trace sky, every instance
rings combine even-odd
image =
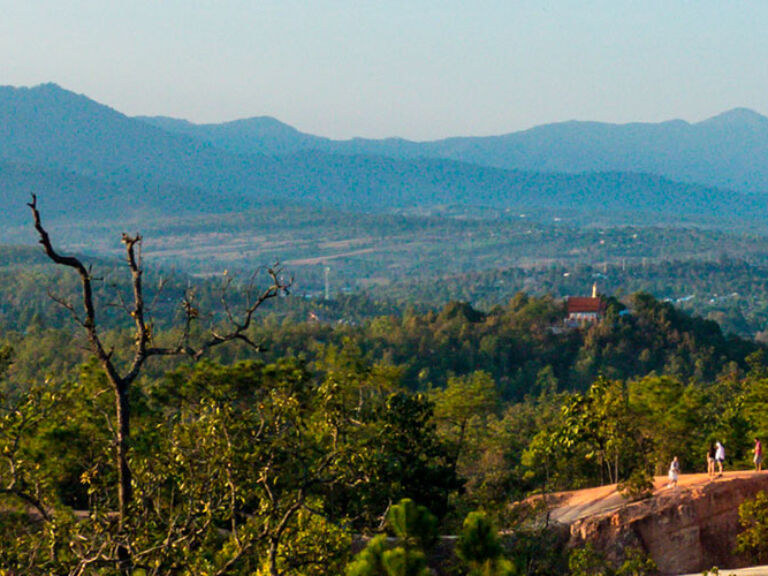
[[[497,0],[303,0],[0,0],[0,85],[31,86],[50,81],[130,115],[165,115],[205,124],[255,116],[271,116],[308,133],[340,139],[398,137],[421,141],[453,136],[479,136],[513,132],[541,124],[575,119],[611,122],[655,122],[673,119],[699,121],[735,107],[746,107],[768,115],[768,2],[731,0]]]

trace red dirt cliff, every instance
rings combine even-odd
[[[637,502],[626,502],[617,491],[616,485],[550,495],[550,520],[570,527],[570,546],[579,546],[589,542],[611,560],[618,561],[623,557],[623,550],[628,547],[638,547],[648,552],[664,575],[695,573],[717,566],[721,569],[739,568],[748,565],[748,559],[734,554],[736,537],[740,530],[738,519],[738,507],[747,498],[752,497],[761,490],[768,491],[768,473],[742,472],[727,472],[723,477],[711,481],[705,474],[681,475],[678,487],[666,488],[666,477],[656,477],[654,496]]]

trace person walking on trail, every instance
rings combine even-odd
[[[756,471],[760,472],[762,469],[762,464],[763,456],[762,445],[759,439],[755,436],[755,444],[753,452],[754,452],[754,457],[753,459],[755,466]]]
[[[710,443],[707,453],[707,472],[709,477],[711,478],[715,476],[715,462],[716,450],[714,444]]]
[[[679,461],[677,456],[675,456],[672,461],[670,465],[668,476],[669,480],[667,487],[676,487],[677,485],[680,468]]]
[[[725,458],[725,450],[723,445],[717,440],[716,445],[715,460],[717,464],[718,468],[718,477],[721,477],[723,474],[723,469]]]

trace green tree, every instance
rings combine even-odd
[[[403,499],[397,504],[391,507],[387,515],[387,529],[395,536],[390,544],[383,535],[373,538],[364,549],[347,566],[347,576],[429,576],[431,572],[427,565],[425,551],[432,547],[437,537],[437,519],[423,506],[419,506],[409,499]]]
[[[503,557],[503,552],[496,529],[483,512],[477,511],[469,514],[465,519],[462,530],[457,543],[456,553],[467,569],[469,576],[510,576],[515,574],[514,565]]]
[[[343,453],[334,442],[345,423],[327,417],[325,389],[316,386],[302,363],[286,359],[273,365],[249,362],[226,367],[206,362],[176,371],[156,393],[167,420],[173,424],[168,434],[150,434],[145,450],[136,452],[137,478],[151,504],[136,530],[155,525],[165,526],[185,545],[158,552],[166,556],[178,551],[185,554],[183,561],[200,574],[226,569],[255,570],[256,565],[270,576],[319,573],[318,560],[327,568],[342,556],[349,537],[329,520],[330,515],[323,506],[327,489],[344,478],[338,467]],[[167,512],[170,502],[179,502],[171,516]],[[156,446],[164,447],[162,460],[156,457]],[[156,536],[154,530],[147,535],[147,546]],[[222,539],[221,528],[226,527],[226,537]]]
[[[596,549],[588,542],[584,547],[572,550],[569,556],[568,564],[571,576],[651,576],[658,573],[658,569],[654,561],[643,551],[637,548],[627,548],[624,552],[624,560],[616,569],[608,562],[603,554]]]
[[[130,550],[131,567],[151,575],[180,574],[181,567],[195,575],[252,574],[318,576],[343,566],[350,543],[346,529],[332,521],[324,503],[329,486],[348,480],[339,467],[346,453],[334,443],[344,422],[327,418],[326,397],[300,362],[287,360],[276,364],[246,363],[225,367],[208,362],[176,370],[136,406],[145,406],[137,415],[131,463],[137,496],[126,522],[118,530],[114,511],[114,461],[104,449],[89,462],[82,461],[89,453],[89,443],[80,441],[90,430],[110,437],[94,420],[110,416],[104,407],[83,407],[82,400],[109,399],[109,395],[89,392],[109,388],[101,370],[93,370],[79,385],[66,385],[58,397],[42,389],[0,420],[0,443],[10,465],[0,473],[7,490],[3,494],[3,509],[14,513],[2,516],[5,543],[0,554],[2,565],[30,575],[96,573],[107,576],[124,572],[126,567],[115,561],[122,549]],[[73,496],[60,492],[54,478],[80,471],[80,478],[74,480],[86,495],[88,515],[76,517],[71,506]],[[104,447],[97,434],[89,437],[96,450]],[[49,458],[41,457],[54,445],[63,449]],[[27,507],[34,506],[37,511],[31,518]]]
[[[390,576],[388,569],[384,562],[384,556],[389,550],[387,536],[382,533],[370,540],[364,549],[356,555],[354,559],[347,565],[346,570],[347,576]]]
[[[742,531],[737,537],[736,551],[747,555],[756,563],[763,564],[768,562],[768,496],[764,491],[760,491],[752,498],[746,499],[739,507],[739,521]]]
[[[459,461],[464,450],[470,426],[482,426],[486,418],[498,408],[499,399],[495,383],[490,374],[481,371],[472,373],[471,375],[449,378],[445,388],[435,390],[429,395],[434,404],[434,417],[438,426],[438,430],[455,448],[454,458]]]
[[[656,564],[650,556],[639,548],[628,548],[625,552],[625,558],[622,564],[616,571],[616,576],[650,576],[658,573],[658,568]]]
[[[629,409],[628,397],[623,382],[600,378],[592,384],[586,395],[575,395],[563,405],[563,425],[558,435],[559,445],[577,455],[596,462],[599,474],[599,483],[616,483],[630,474],[634,467],[643,461],[642,447],[639,442],[639,436],[634,419]]]
[[[613,572],[606,561],[604,555],[594,549],[592,545],[588,543],[583,547],[575,549],[569,554],[568,563],[569,572],[570,576],[613,576]]]
[[[171,356],[184,355],[199,358],[210,348],[231,341],[240,340],[256,346],[245,336],[255,312],[265,301],[284,293],[290,283],[280,279],[280,271],[269,269],[272,284],[253,299],[249,297],[242,319],[236,319],[229,305],[225,305],[231,329],[212,327],[210,335],[195,346],[190,338],[193,320],[200,318],[200,313],[190,298],[185,298],[182,303],[185,315],[182,339],[169,345],[159,345],[156,341],[149,308],[144,297],[142,254],[142,236],[122,235],[130,278],[130,300],[120,299],[121,307],[133,323],[133,341],[127,349],[125,366],[121,366],[117,356],[105,344],[97,322],[92,271],[79,258],[60,254],[54,247],[43,224],[34,193],[28,205],[32,211],[35,229],[46,254],[53,263],[76,272],[79,278],[82,303],[80,311],[73,304],[62,297],[57,300],[68,310],[87,335],[90,350],[102,368],[113,392],[115,411],[114,441],[117,475],[118,513],[121,525],[125,522],[133,499],[133,482],[129,458],[131,427],[131,413],[130,392],[147,360],[156,356]],[[121,550],[121,555],[127,554],[127,550]],[[225,291],[230,286],[227,280]]]
[[[703,455],[706,450],[706,438],[711,429],[711,423],[702,422],[702,413],[706,404],[704,393],[691,384],[685,385],[679,379],[667,376],[650,375],[628,383],[629,402],[632,416],[647,447],[648,459],[653,468],[654,473],[658,475],[665,473],[673,457],[678,455],[682,470],[690,470],[704,461]]]
[[[340,489],[333,497],[346,505],[347,516],[357,518],[362,529],[376,527],[391,504],[409,496],[415,501],[435,512],[437,518],[443,518],[449,511],[450,496],[461,489],[462,484],[455,471],[455,465],[446,446],[437,435],[433,418],[433,405],[425,395],[405,392],[395,392],[380,400],[375,411],[367,416],[358,426],[350,431],[349,445],[348,474],[349,478],[359,478],[353,490]]]

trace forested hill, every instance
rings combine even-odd
[[[507,303],[510,293],[522,291],[535,295],[550,294],[559,298],[581,294],[595,282],[605,294],[626,295],[641,291],[653,294],[656,298],[674,303],[676,307],[691,314],[716,321],[724,332],[763,341],[767,338],[768,314],[768,266],[723,256],[707,260],[687,260],[676,258],[653,262],[614,263],[610,265],[566,264],[532,267],[507,267],[446,276],[439,279],[406,278],[387,286],[372,289],[372,296],[380,298],[386,296],[396,299],[407,299],[409,295],[418,294],[421,302],[436,305],[452,300],[469,301],[482,310]]]
[[[415,391],[444,386],[450,377],[483,371],[491,375],[504,398],[515,399],[550,388],[583,390],[599,375],[625,379],[640,377],[652,372],[712,382],[723,370],[747,369],[746,357],[762,348],[758,343],[723,334],[717,323],[693,316],[643,293],[610,302],[607,318],[597,325],[576,330],[564,328],[564,301],[521,293],[499,306],[482,311],[465,303],[452,302],[435,308],[414,308],[413,304],[371,300],[363,295],[340,296],[329,301],[287,297],[266,305],[249,336],[264,346],[263,359],[276,359],[293,353],[318,362],[330,347],[355,349],[367,359],[397,366],[404,384]],[[7,264],[0,269],[0,325],[8,342],[20,351],[15,375],[22,380],[45,368],[36,339],[59,332],[64,336],[60,345],[70,349],[68,371],[87,359],[83,342],[68,339],[75,325],[70,312],[51,299],[50,294],[78,305],[77,277],[51,266],[37,250],[2,249],[0,259]],[[193,292],[196,305],[208,312],[199,321],[199,329],[226,321],[226,312],[221,303],[226,278],[198,279],[151,269],[146,272],[146,300],[151,303],[150,316],[159,339],[179,323],[182,299]],[[125,292],[127,270],[115,261],[97,261],[94,273],[99,326],[120,341],[120,333],[133,325],[119,303],[129,297]],[[225,295],[231,306],[242,305],[244,296],[233,284]],[[249,354],[247,350],[221,351],[225,358]],[[54,355],[61,361],[61,351],[51,350]]]
[[[386,360],[404,368],[404,382],[416,390],[432,385],[442,387],[451,376],[483,371],[491,374],[504,398],[518,400],[527,394],[537,394],[548,389],[584,390],[599,375],[623,379],[637,378],[652,372],[712,382],[722,371],[747,369],[745,358],[763,346],[734,337],[725,337],[716,323],[690,316],[647,295],[637,294],[626,300],[627,307],[614,300],[604,321],[580,330],[560,330],[564,314],[563,302],[519,294],[506,305],[484,314],[463,303],[450,303],[440,311],[423,314],[410,313],[374,319],[360,327],[334,331],[352,339],[367,357]],[[296,333],[285,343],[278,332],[263,334],[269,346],[278,349],[300,349]]]

